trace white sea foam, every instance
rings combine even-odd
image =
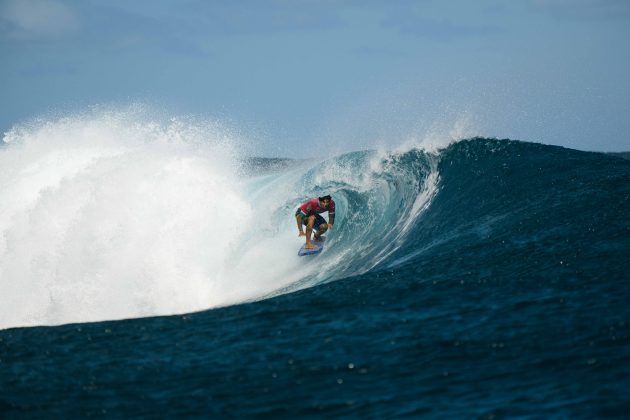
[[[96,111],[72,117],[36,122],[14,128],[3,136],[8,146],[0,148],[0,328],[34,325],[48,325],[188,312],[255,298],[278,288],[302,275],[295,260],[283,261],[268,250],[282,247],[294,254],[295,238],[278,235],[256,241],[260,225],[253,215],[264,210],[246,197],[243,181],[236,176],[237,142],[218,124],[175,120],[157,122],[148,118],[144,110],[130,109],[123,112]]]

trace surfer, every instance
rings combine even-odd
[[[335,203],[329,194],[322,197],[311,199],[301,204],[297,210],[295,215],[300,237],[305,236],[306,240],[305,248],[310,250],[318,247],[311,243],[311,234],[315,228],[314,240],[319,241],[323,240],[322,236],[328,229],[332,229],[334,223],[335,209]],[[329,223],[319,214],[327,211],[328,213]],[[303,226],[306,226],[306,232],[304,232]]]

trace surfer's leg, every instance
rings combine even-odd
[[[317,240],[321,240],[321,235],[328,230],[328,225],[325,220],[321,215],[315,215],[315,219],[314,226],[316,232],[314,235],[314,239]]]
[[[307,218],[306,227],[306,243],[305,248],[308,249],[312,249],[317,247],[311,243],[311,237],[313,229],[313,227],[315,223],[315,217],[316,216],[312,215]]]
[[[319,226],[316,233],[314,235],[314,239],[319,240],[321,240],[321,235],[323,235],[328,229],[328,224],[324,223],[320,225]]]

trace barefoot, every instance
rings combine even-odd
[[[307,249],[315,249],[319,247],[318,245],[315,245],[311,243],[312,244],[305,244],[304,248]]]

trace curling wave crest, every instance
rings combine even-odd
[[[84,322],[183,313],[259,299],[369,271],[380,264],[405,242],[411,226],[430,203],[438,183],[437,156],[414,149],[392,153],[373,151],[353,152],[323,160],[287,161],[247,158],[230,132],[218,124],[172,119],[162,123],[137,112],[93,112],[86,115],[36,122],[15,127],[5,135],[0,153],[0,328]],[[324,253],[320,257],[303,259],[295,255],[302,239],[298,238],[293,213],[301,201],[325,193],[332,194],[337,203],[337,220]]]

